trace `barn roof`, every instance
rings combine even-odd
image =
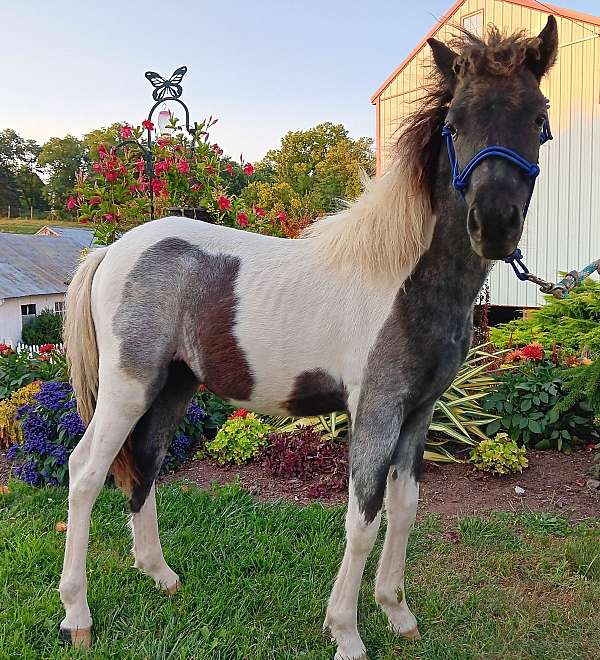
[[[0,299],[45,294],[64,293],[67,287],[64,281],[69,279],[78,262],[82,247],[75,241],[59,237],[0,233]]]
[[[382,93],[397,76],[404,69],[423,47],[428,39],[434,36],[441,28],[452,16],[467,0],[457,0],[439,20],[402,62],[379,87],[371,97],[371,103],[375,104]],[[500,0],[502,1],[540,11],[546,13],[552,13],[558,16],[574,20],[591,24],[591,25],[600,26],[600,18],[590,15],[564,8],[540,2],[536,0]]]
[[[81,248],[90,246],[92,242],[94,232],[89,229],[77,227],[68,227],[47,225],[41,228],[35,235],[48,235],[66,238],[78,244]]]

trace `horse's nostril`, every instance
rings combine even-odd
[[[477,210],[475,206],[471,206],[468,213],[468,230],[471,237],[476,241],[481,240],[481,233],[482,227],[478,215]]]

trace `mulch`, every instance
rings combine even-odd
[[[522,474],[498,477],[475,471],[469,464],[427,464],[421,491],[419,514],[432,513],[450,517],[494,510],[508,512],[541,511],[559,514],[574,521],[592,517],[600,517],[600,489],[594,489],[589,475],[595,457],[592,452],[578,451],[568,455],[557,452],[528,452],[529,466]],[[258,463],[238,467],[222,466],[207,459],[192,461],[177,472],[162,478],[162,482],[183,479],[208,489],[213,483],[225,484],[238,481],[241,486],[261,501],[287,500],[303,504],[316,501],[308,495],[317,482],[304,482],[297,479],[275,477]],[[325,506],[346,503],[346,492],[333,492],[317,499]],[[11,468],[4,453],[0,451],[0,484],[6,484]],[[516,494],[515,487],[523,489],[524,493]]]

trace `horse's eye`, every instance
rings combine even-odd
[[[543,129],[546,122],[546,116],[544,115],[538,115],[535,120],[535,124],[538,129],[541,130]]]

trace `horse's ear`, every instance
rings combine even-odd
[[[548,72],[555,62],[558,50],[558,35],[557,22],[554,16],[550,15],[544,28],[535,40],[531,40],[535,42],[535,47],[528,49],[528,53],[526,57],[525,63],[539,81]]]
[[[455,52],[442,42],[430,37],[427,42],[432,51],[434,61],[438,70],[443,77],[450,91],[453,92],[456,85],[456,75],[453,67],[454,63],[458,56]]]

